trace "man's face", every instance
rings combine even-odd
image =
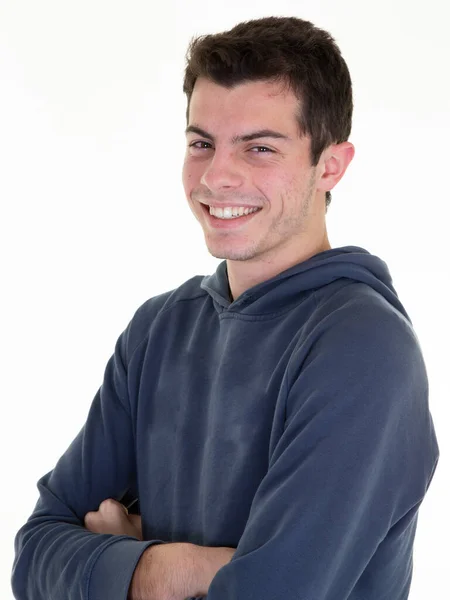
[[[228,89],[201,77],[196,82],[191,99],[187,132],[187,145],[183,171],[183,184],[190,207],[203,229],[208,250],[214,257],[237,261],[288,262],[306,248],[313,247],[323,239],[325,206],[324,193],[316,189],[317,169],[310,166],[310,137],[299,138],[297,125],[298,101],[293,93],[272,82],[250,82]],[[231,215],[230,211],[214,216],[210,214],[210,205],[216,208],[257,208],[257,212],[228,219],[217,218]]]

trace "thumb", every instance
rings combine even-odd
[[[106,518],[110,517],[114,518],[123,518],[123,514],[128,515],[128,511],[126,507],[114,499],[108,498],[101,503],[98,510],[100,514]]]

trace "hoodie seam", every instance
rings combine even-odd
[[[274,319],[284,315],[297,309],[306,301],[312,299],[315,303],[317,308],[318,301],[317,303],[316,291],[312,291],[308,296],[304,297],[301,301],[286,308],[275,312],[259,314],[255,314],[251,315],[232,311],[230,312],[223,312],[219,315],[219,319],[224,319],[253,320],[257,321],[268,320]]]
[[[193,300],[195,300],[199,298],[204,297],[209,295],[207,292],[203,291],[195,296],[187,298],[180,298],[174,301],[168,306],[163,307],[157,314],[155,318],[160,315],[161,315],[166,311],[171,309],[176,305],[181,302],[187,302]]]
[[[286,314],[295,308],[290,308],[290,309],[273,313],[265,314],[259,314],[251,315],[239,313],[227,313],[223,312],[220,314],[218,316],[220,320],[230,319],[248,321],[267,321],[275,319]]]
[[[270,313],[250,315],[236,312],[231,312],[224,308],[221,313],[217,313],[218,319],[226,319],[228,318],[232,319],[253,320],[257,321],[274,319],[298,308],[308,298],[304,298],[300,303],[290,306],[289,308]],[[207,291],[202,291],[202,292],[188,298],[180,298],[174,301],[168,306],[163,307],[155,316],[155,319],[163,313],[172,309],[179,303],[192,301],[201,298],[210,297],[212,302],[213,300],[212,296]],[[133,352],[134,353],[145,340],[149,333],[147,332],[146,337],[142,339]],[[312,294],[315,295],[315,290]]]

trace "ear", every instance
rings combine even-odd
[[[334,144],[325,149],[321,157],[318,167],[321,173],[321,175],[317,182],[317,189],[323,191],[331,191],[343,176],[353,158],[355,153],[355,149],[352,143],[348,142],[344,142],[339,144]]]

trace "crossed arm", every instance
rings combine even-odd
[[[275,600],[312,597],[322,600],[356,597],[375,597],[372,586],[386,584],[405,591],[412,575],[409,567],[417,510],[429,484],[437,462],[438,450],[426,402],[427,380],[419,348],[403,323],[392,319],[384,329],[372,327],[370,319],[356,320],[351,312],[312,346],[305,361],[293,360],[302,366],[292,377],[285,401],[286,415],[282,431],[271,452],[267,473],[258,486],[237,548],[213,548],[184,543],[163,543],[165,538],[143,541],[138,519],[127,514],[121,504],[103,498],[123,498],[124,490],[135,489],[135,449],[128,403],[126,374],[120,346],[107,368],[104,383],[93,402],[87,422],[53,470],[38,481],[40,497],[33,514],[16,537],[12,583],[16,599],[39,600],[50,597],[68,597],[72,600],[107,598],[118,600],[175,600],[206,595],[213,600],[257,598]],[[363,576],[370,561],[380,546],[385,552],[367,575]],[[86,512],[100,504],[98,511]]]
[[[235,552],[235,548],[221,547],[204,547],[188,543],[173,543],[151,546],[143,553],[134,572],[129,590],[128,600],[180,600],[194,596],[206,596],[211,582],[220,568],[229,562]],[[120,535],[127,535],[143,541],[141,519],[139,515],[128,514],[127,508],[113,499],[107,499],[101,503],[98,511],[86,513],[84,523],[86,528],[93,533]]]

